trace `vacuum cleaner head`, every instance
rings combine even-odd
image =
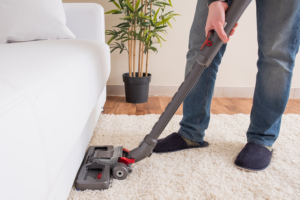
[[[121,146],[115,147],[111,146],[91,146],[86,153],[82,164],[79,171],[78,175],[76,179],[75,186],[77,190],[84,190],[88,189],[95,190],[104,189],[108,189],[112,182],[113,178],[121,180],[126,179],[127,175],[132,172],[131,164],[135,162],[134,159],[127,158],[129,151]]]

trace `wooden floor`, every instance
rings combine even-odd
[[[148,102],[140,104],[133,104],[125,102],[125,97],[115,96],[108,96],[104,108],[104,114],[121,114],[134,115],[157,114],[161,114],[164,110],[170,101],[172,97],[149,97]],[[213,98],[211,108],[211,113],[216,114],[235,114],[239,113],[250,114],[252,105],[252,99],[248,98]],[[290,99],[285,111],[285,114],[291,113],[296,114],[300,114],[300,99]],[[176,112],[177,115],[182,115],[182,104]]]

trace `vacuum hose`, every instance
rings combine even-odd
[[[171,101],[166,108],[155,125],[153,127],[151,131],[142,141],[138,147],[130,151],[128,158],[135,159],[135,163],[147,157],[151,156],[153,148],[157,145],[157,140],[183,101],[198,79],[204,70],[204,69],[208,67],[222,46],[223,42],[215,32],[214,30],[211,30],[208,35],[196,59],[196,62],[192,69],[186,77],[184,82],[180,86],[177,92],[173,97]],[[224,30],[228,36],[229,34],[251,1],[252,0],[233,0],[225,15],[225,22],[227,23]]]

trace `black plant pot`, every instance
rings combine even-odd
[[[126,101],[130,103],[144,103],[148,101],[149,89],[149,84],[151,80],[151,74],[148,73],[148,75],[149,76],[145,77],[145,73],[143,73],[143,77],[138,77],[138,73],[136,73],[136,77],[129,77],[129,73],[124,73],[123,76],[123,81],[125,85],[125,89]]]

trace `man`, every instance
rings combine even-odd
[[[280,1],[256,0],[258,41],[258,52],[259,58],[257,64],[258,70],[249,127],[247,133],[247,143],[238,155],[235,161],[237,167],[252,171],[260,171],[266,169],[270,164],[273,151],[272,146],[278,137],[280,129],[281,119],[289,97],[291,82],[296,55],[299,49],[300,27],[300,1],[296,0]],[[204,141],[205,131],[208,126],[210,118],[210,108],[218,67],[224,54],[229,39],[223,29],[225,18],[225,12],[232,1],[227,2],[215,0],[198,0],[195,16],[190,32],[185,75],[190,71],[192,67],[209,30],[215,29],[219,37],[224,43],[209,67],[205,70],[183,102],[183,116],[178,133],[173,133],[165,138],[159,140],[153,152],[158,153],[164,153],[193,148],[201,148],[206,147],[210,144]],[[233,35],[237,26],[237,23],[229,35]]]

